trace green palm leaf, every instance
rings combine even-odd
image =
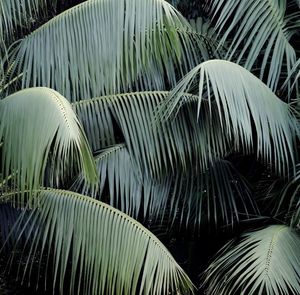
[[[240,243],[236,246],[230,249],[226,248],[222,250],[219,256],[209,267],[206,273],[207,294],[215,294],[230,295],[234,294],[261,295],[265,294],[274,295],[287,295],[300,293],[300,236],[287,226],[277,225],[273,225],[261,230],[244,234]]]
[[[5,98],[0,103],[0,137],[3,141],[2,151],[2,170],[4,179],[11,174],[14,174],[12,187],[18,187],[21,191],[30,190],[37,188],[44,183],[47,162],[50,166],[50,175],[47,176],[50,183],[60,183],[62,179],[71,173],[74,167],[82,171],[87,182],[96,183],[97,177],[94,163],[89,146],[80,124],[68,101],[62,96],[54,90],[46,88],[32,88],[23,90]]]
[[[231,44],[226,59],[232,60],[242,64],[246,69],[251,70],[260,55],[264,55],[260,69],[260,78],[263,79],[266,72],[267,76],[267,84],[274,92],[277,88],[279,78],[283,71],[284,65],[288,76],[296,60],[296,53],[290,42],[291,37],[299,30],[300,26],[299,16],[300,14],[296,6],[296,12],[286,16],[286,1],[252,0],[235,0],[225,1],[214,0],[211,8],[211,12],[218,17],[216,28],[224,33],[222,41],[229,40]],[[230,39],[231,33],[235,33],[231,41]],[[233,59],[235,54],[237,54],[237,60]]]
[[[97,169],[100,179],[99,189],[95,191],[85,184],[82,175],[78,178],[72,190],[74,190],[109,202],[111,206],[117,208],[135,218],[139,217],[159,222],[167,216],[170,224],[177,220],[186,227],[197,229],[204,225],[211,224],[216,225],[220,224],[233,225],[239,222],[241,216],[247,218],[251,214],[257,214],[257,208],[251,197],[247,184],[228,161],[216,160],[211,164],[205,172],[195,167],[189,167],[184,172],[179,169],[173,173],[167,173],[158,179],[150,178],[139,170],[124,144],[120,144],[104,149],[95,159]],[[109,190],[109,200],[106,194]]]
[[[220,42],[215,29],[209,21],[201,17],[196,18],[198,19],[190,19],[189,22],[194,32],[200,36],[201,36],[202,40],[201,39],[202,44],[199,43],[199,48],[203,48],[203,52],[202,56],[206,57],[205,60],[207,60],[214,57],[215,58],[220,58],[225,55],[223,48],[220,48],[221,46]],[[207,55],[205,55],[205,50],[206,50],[209,49],[207,53]],[[206,46],[203,45],[206,44]]]
[[[45,12],[45,7],[47,7],[47,0],[1,0],[0,5],[0,41],[5,42],[9,38],[11,43],[11,38],[14,32],[18,29],[24,29],[24,27],[29,27],[29,24],[34,21],[36,17]],[[55,8],[56,0],[51,1],[51,5]]]
[[[169,171],[180,169],[186,170],[188,166],[193,166],[196,164],[204,170],[210,161],[219,156],[220,157],[226,153],[228,144],[228,137],[223,135],[221,126],[217,120],[214,124],[214,132],[210,132],[211,120],[207,103],[203,108],[203,115],[199,124],[197,122],[196,113],[194,112],[197,102],[197,98],[190,95],[186,95],[189,101],[186,105],[185,112],[181,112],[177,118],[171,122],[163,122],[155,121],[155,115],[159,106],[167,97],[170,92],[152,91],[147,92],[142,92],[118,94],[80,101],[73,104],[73,109],[78,115],[83,124],[90,142],[95,150],[102,149],[117,141],[113,122],[115,122],[121,133],[121,142],[125,142],[126,146],[131,157],[134,159],[139,170],[151,177],[157,178]]]
[[[138,294],[166,294],[180,292],[184,294],[191,294],[193,288],[192,283],[168,251],[156,237],[135,220],[108,205],[86,196],[66,191],[49,189],[40,191],[38,195],[40,202],[40,206],[32,212],[31,216],[28,220],[31,224],[30,249],[29,258],[27,262],[25,272],[31,268],[33,262],[32,254],[38,259],[51,248],[54,252],[53,261],[54,278],[53,287],[58,280],[61,292],[63,289],[63,280],[68,270],[70,277],[70,294],[82,294],[82,290],[86,294]],[[66,269],[69,258],[72,263],[71,269]]]
[[[72,101],[113,93],[121,92],[132,87],[139,89],[151,88],[160,89],[164,86],[164,74],[166,73],[169,82],[175,83],[175,65],[184,70],[185,65],[190,68],[193,61],[194,54],[190,50],[193,46],[186,32],[188,24],[180,14],[168,3],[163,0],[90,0],[72,8],[55,17],[32,33],[23,39],[11,56],[11,60],[16,61],[12,70],[13,76],[17,76],[20,72],[24,74],[22,78],[22,88],[32,86],[45,86],[55,89]]]
[[[230,139],[236,150],[245,150],[246,152],[254,146],[254,138],[256,138],[256,143],[257,155],[268,162],[274,159],[275,167],[280,172],[287,168],[290,161],[294,159],[293,143],[293,139],[298,129],[298,126],[292,112],[291,106],[283,102],[264,84],[247,70],[236,64],[228,61],[220,60],[212,60],[200,64],[188,73],[176,87],[174,88],[169,97],[162,105],[159,113],[161,118],[165,117],[169,117],[173,114],[178,112],[182,104],[186,101],[185,93],[189,91],[192,86],[198,88],[195,90],[199,93],[198,100],[198,116],[200,121],[202,115],[201,110],[203,102],[209,105],[209,113],[212,126],[219,122],[223,126],[223,130]],[[217,116],[214,115],[211,110],[217,110]]]
[[[86,184],[82,175],[77,179],[73,187],[74,190],[86,195],[90,195],[103,200],[107,199],[104,190],[107,183],[109,194],[109,201],[110,205],[135,218],[142,215],[145,219],[147,215],[151,218],[156,218],[160,215],[163,215],[171,191],[172,179],[169,177],[163,177],[159,180],[151,179],[144,175],[138,168],[134,160],[130,156],[126,147],[124,144],[118,144],[105,149],[95,158],[96,166],[99,175],[101,175],[98,190],[94,191],[93,188]]]

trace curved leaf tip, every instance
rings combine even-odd
[[[0,137],[3,141],[2,154],[3,161],[2,170],[4,177],[14,173],[13,182],[22,191],[27,190],[31,191],[43,185],[45,176],[46,168],[48,164],[48,168],[47,178],[50,183],[59,182],[65,176],[71,173],[74,166],[82,170],[87,181],[94,184],[98,181],[94,162],[92,155],[82,128],[68,101],[56,91],[42,87],[25,89],[10,95],[0,102]],[[59,173],[61,178],[57,179]]]

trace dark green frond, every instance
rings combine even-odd
[[[177,211],[181,221],[187,227],[198,229],[212,225],[216,227],[221,225],[234,226],[242,219],[247,219],[250,215],[254,215],[258,214],[258,209],[251,195],[248,185],[241,175],[239,175],[230,162],[223,160],[215,160],[205,172],[189,171],[184,175],[179,174],[174,183],[174,188],[171,197],[171,213],[176,216]]]

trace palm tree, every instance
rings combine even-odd
[[[203,281],[208,294],[300,294],[299,220],[297,146],[299,131],[297,105],[293,103],[298,94],[297,53],[293,37],[300,27],[298,1],[218,0],[206,1],[199,9],[207,15],[197,19],[187,19],[169,3],[163,0],[89,0],[73,6],[67,1],[25,0],[2,0],[0,7],[0,40],[1,44],[0,109],[1,168],[0,177],[0,242],[13,253],[22,248],[20,260],[25,261],[18,271],[19,280],[31,282],[35,267],[44,277],[51,276],[51,289],[74,294],[187,294],[195,293],[195,286],[164,245],[145,225],[167,223],[168,228],[179,227],[199,236],[204,227],[233,227],[258,218],[263,219],[266,213],[276,219],[276,223],[247,233],[222,248],[217,257],[206,270]],[[259,179],[255,187],[264,184],[271,209],[257,198],[249,184],[232,161],[232,155],[255,155],[256,160],[270,169],[279,185]],[[16,258],[11,254],[10,263]]]

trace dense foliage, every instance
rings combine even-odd
[[[191,294],[204,291],[208,294],[300,294],[300,237],[298,233],[300,221],[298,140],[299,134],[299,45],[297,41],[300,28],[299,1],[273,0],[210,0],[197,1],[179,0],[100,0],[78,1],[18,0],[0,0],[0,249],[9,265],[19,264],[16,276],[20,282],[32,283],[57,293],[84,294]],[[188,263],[178,263],[174,244],[179,241],[196,246],[184,258]],[[201,255],[207,259],[197,269],[203,273],[199,278],[189,268]],[[225,246],[213,257],[218,248],[223,242]]]

